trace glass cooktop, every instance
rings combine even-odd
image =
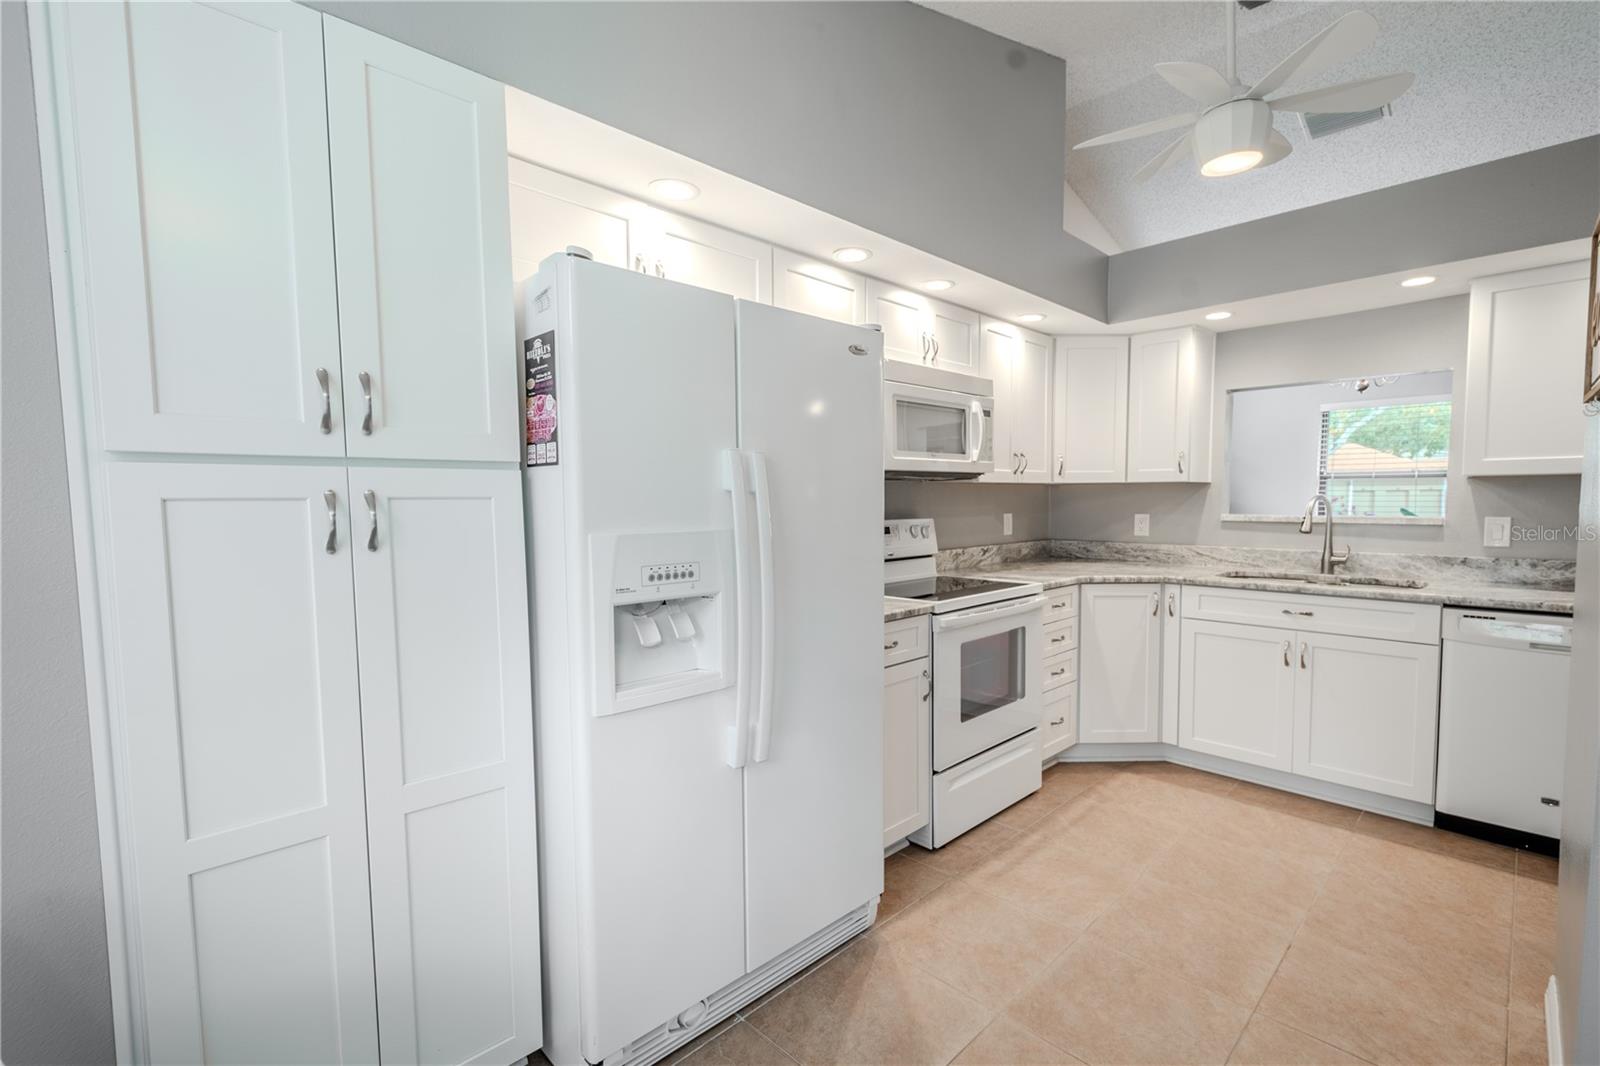
[[[1017,581],[980,579],[944,576],[889,583],[885,585],[885,595],[933,603],[942,602],[979,594],[1016,588],[1027,583]]]

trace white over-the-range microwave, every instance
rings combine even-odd
[[[994,470],[992,425],[993,385],[991,380],[910,363],[885,361],[883,388],[884,418],[884,466],[886,477],[940,479],[974,478]]]

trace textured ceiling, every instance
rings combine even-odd
[[[1381,26],[1378,42],[1353,60],[1304,83],[1291,81],[1288,92],[1399,71],[1416,72],[1416,84],[1395,102],[1391,118],[1312,142],[1295,114],[1275,115],[1275,125],[1294,145],[1293,155],[1271,167],[1232,178],[1205,179],[1185,160],[1138,186],[1129,177],[1177,135],[1163,134],[1067,154],[1066,180],[1125,249],[1159,243],[1502,158],[1600,132],[1600,2],[1519,0],[1340,3],[1276,0],[1259,9],[1238,12],[1240,79],[1247,85],[1340,15],[1353,10],[1369,11]],[[1066,144],[1189,108],[1190,102],[1151,70],[1159,60],[1192,60],[1223,68],[1225,9],[1222,2],[1021,2],[1017,0],[933,0],[925,6],[1060,57],[1066,62]]]

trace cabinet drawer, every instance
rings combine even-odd
[[[1043,690],[1046,694],[1059,687],[1076,681],[1078,670],[1078,654],[1076,649],[1045,658],[1043,665]]]
[[[1440,643],[1440,606],[1386,601],[1208,587],[1190,585],[1183,588],[1182,618],[1291,628],[1302,632],[1367,637],[1434,645]]]
[[[1044,628],[1044,655],[1052,656],[1078,647],[1079,620],[1074,617],[1048,624]]]
[[[919,616],[885,623],[883,645],[885,666],[890,666],[928,656],[930,652],[929,616]]]
[[[1073,682],[1048,694],[1043,705],[1041,717],[1041,759],[1048,759],[1075,744],[1077,737],[1077,685]]]
[[[1046,598],[1044,620],[1047,625],[1068,617],[1075,617],[1078,612],[1078,588],[1074,586],[1046,592]]]

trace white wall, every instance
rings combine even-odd
[[[953,548],[1043,539],[1049,536],[1049,485],[983,484],[972,482],[944,482],[885,479],[885,518],[933,518],[940,548]],[[1003,533],[1003,514],[1009,512],[1013,517],[1013,532],[1009,537]]]
[[[1227,392],[1240,388],[1297,383],[1370,374],[1453,369],[1453,401],[1458,412],[1464,409],[1467,299],[1465,295],[1308,321],[1220,333],[1217,342],[1213,454],[1214,481],[1208,485],[1076,485],[1051,488],[1050,531],[1053,538],[1131,541],[1134,513],[1151,514],[1150,542],[1304,548],[1311,542],[1292,524],[1222,523],[1229,496],[1227,462]],[[1447,480],[1449,512],[1444,526],[1346,525],[1337,531],[1338,543],[1369,551],[1573,559],[1577,546],[1572,540],[1514,542],[1510,548],[1493,549],[1482,546],[1482,517],[1508,515],[1515,525],[1576,526],[1579,482],[1577,476],[1465,478],[1457,464]],[[1463,420],[1457,416],[1452,427],[1451,453],[1460,455]]]

